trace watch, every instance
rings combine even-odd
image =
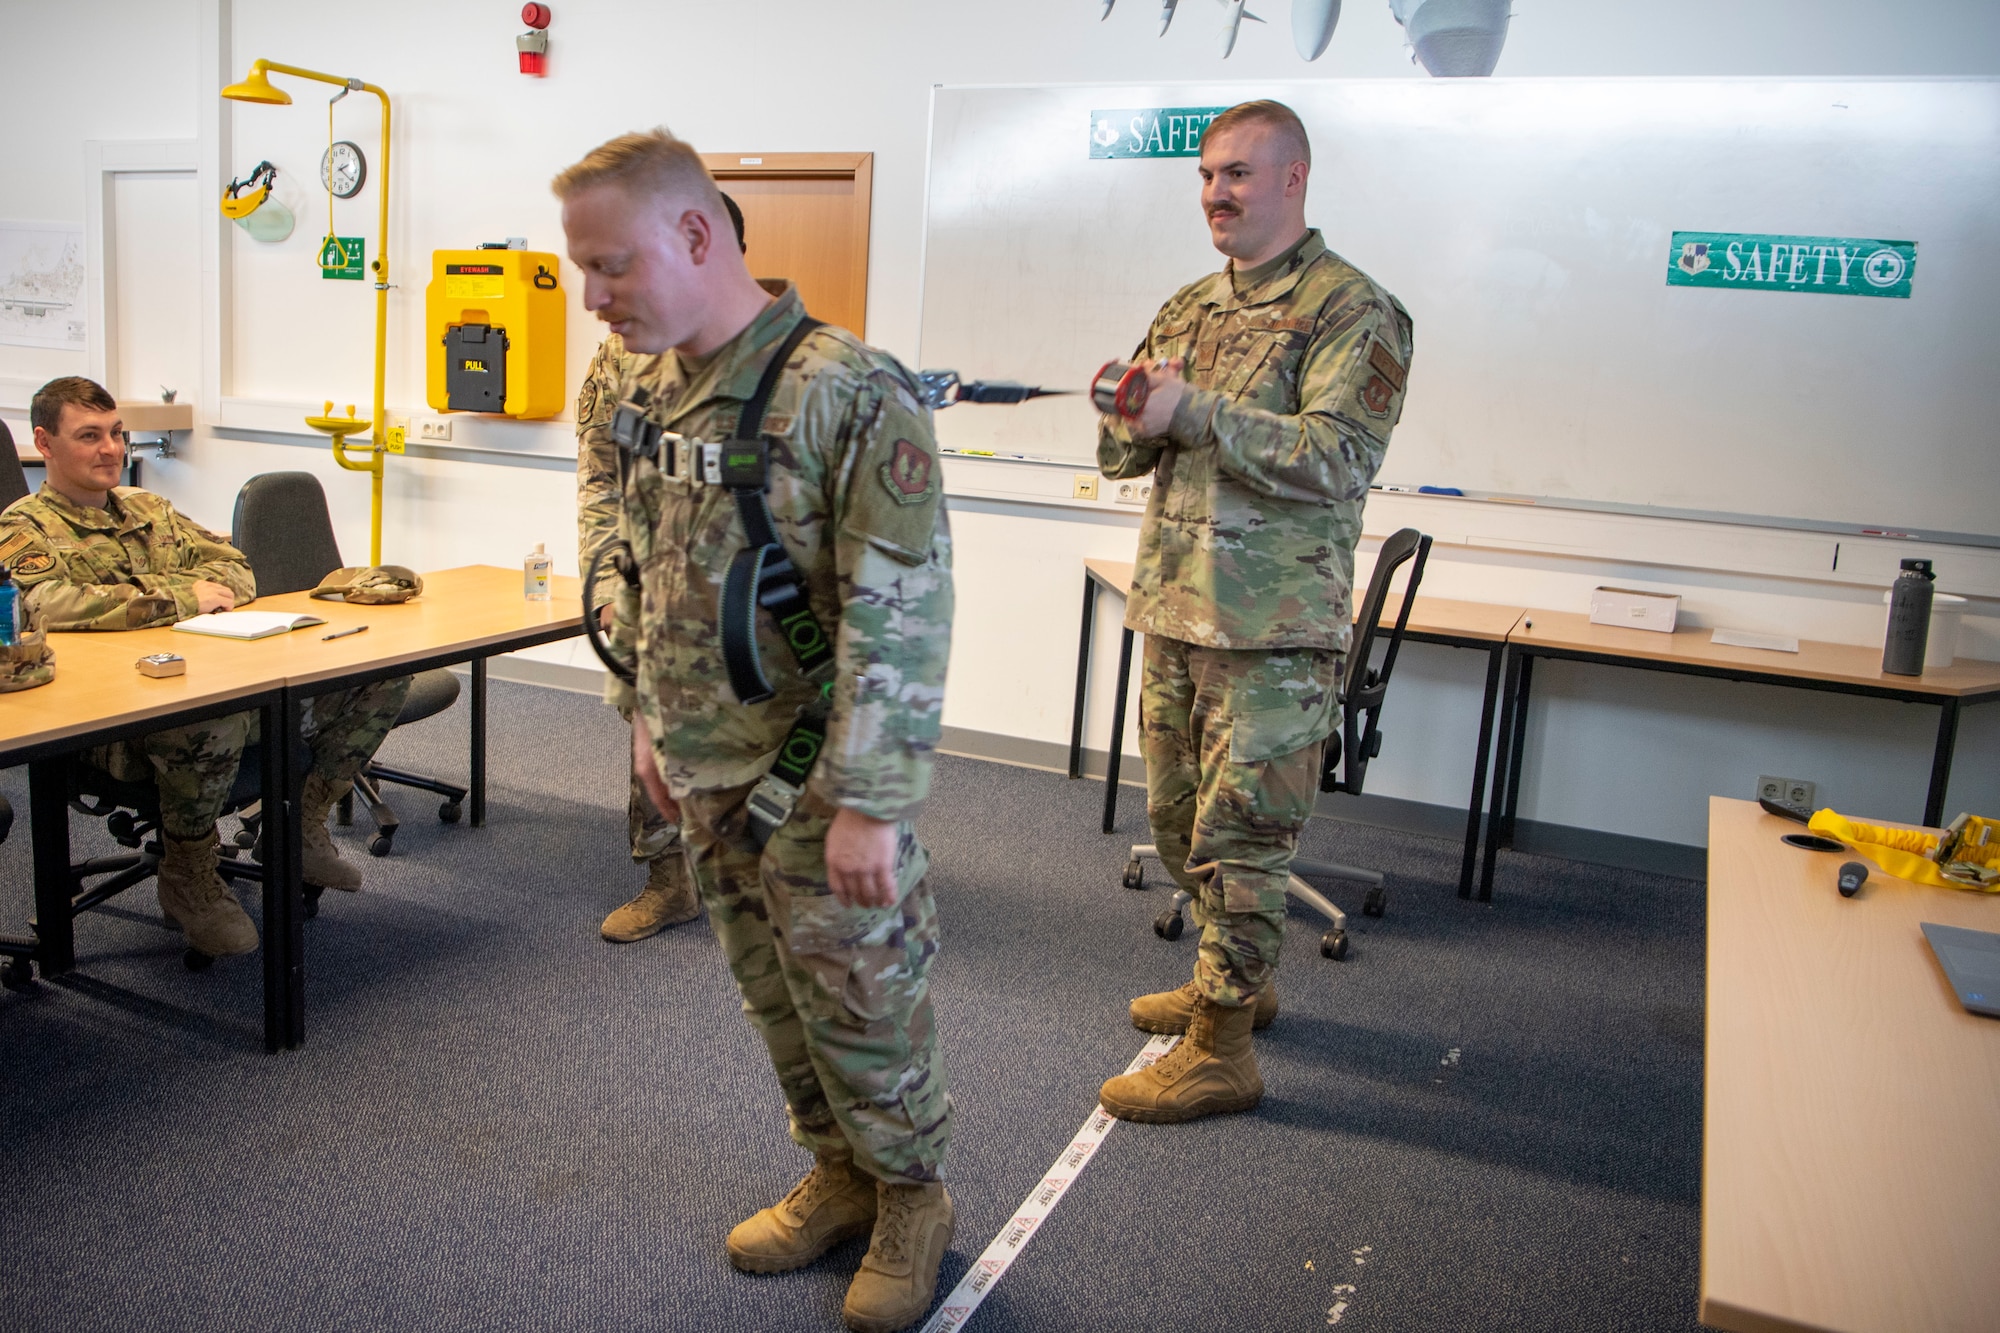
[[[351,198],[361,190],[366,180],[367,168],[361,149],[351,141],[339,141],[332,144],[323,156],[320,171],[323,186],[336,197],[343,199]]]

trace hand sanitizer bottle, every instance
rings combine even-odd
[[[552,561],[545,553],[545,544],[539,542],[524,560],[524,595],[527,601],[549,601],[551,597],[550,580]]]

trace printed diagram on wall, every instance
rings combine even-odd
[[[80,224],[0,221],[0,344],[84,352],[87,332],[83,229]]]

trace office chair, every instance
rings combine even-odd
[[[31,493],[11,431],[4,420],[0,420],[0,511]]]
[[[1342,682],[1341,723],[1325,744],[1319,790],[1361,795],[1368,762],[1380,753],[1382,736],[1378,719],[1433,539],[1407,527],[1391,535],[1382,545],[1360,610]],[[1299,900],[1331,923],[1321,940],[1321,956],[1337,961],[1345,958],[1348,944],[1345,913],[1301,877],[1307,875],[1366,884],[1362,913],[1378,918],[1387,911],[1382,872],[1337,864],[1294,859],[1286,896]],[[1172,942],[1184,931],[1184,910],[1193,897],[1177,886],[1170,904],[1154,921],[1155,934]],[[1145,889],[1143,858],[1160,859],[1153,844],[1133,845],[1121,882],[1126,888]],[[1380,623],[1396,570],[1413,560],[1393,628],[1385,630]],[[1380,667],[1370,666],[1377,644],[1383,647]]]
[[[319,480],[307,472],[280,472],[253,476],[238,492],[232,522],[232,541],[245,555],[255,575],[259,596],[309,590],[343,565]],[[353,797],[359,796],[377,829],[367,848],[374,856],[388,856],[400,821],[381,795],[380,784],[387,781],[445,796],[437,814],[442,823],[457,823],[468,788],[394,768],[371,761],[355,779],[353,791],[340,802],[340,822],[350,823]],[[457,676],[445,668],[415,673],[409,695],[393,726],[401,727],[449,709],[461,694]]]

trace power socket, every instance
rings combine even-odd
[[[1763,775],[1758,778],[1757,794],[1760,799],[1765,799],[1797,809],[1806,810],[1816,809],[1816,783],[1808,780]]]
[[[1116,503],[1143,507],[1149,503],[1152,490],[1152,482],[1127,480],[1118,482],[1113,497]]]
[[[426,441],[438,441],[449,442],[453,437],[453,423],[447,418],[425,418],[418,423],[418,439]]]
[[[1078,499],[1097,500],[1099,491],[1099,477],[1095,474],[1074,474],[1072,497]]]

